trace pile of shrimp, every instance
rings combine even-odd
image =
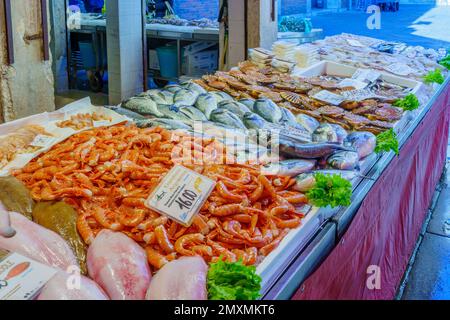
[[[150,265],[156,270],[178,257],[200,255],[209,263],[222,259],[232,262],[240,260],[247,265],[257,264],[265,256],[275,249],[290,230],[299,226],[303,217],[297,208],[306,201],[304,194],[290,190],[296,181],[289,177],[267,176],[261,174],[260,167],[242,164],[224,164],[227,157],[222,144],[213,138],[200,138],[159,128],[140,129],[134,126],[119,125],[106,128],[97,128],[74,135],[31,162],[25,168],[12,173],[31,190],[32,197],[37,201],[65,201],[78,211],[77,230],[84,241],[88,246],[102,229],[108,229],[126,234],[145,248]],[[145,206],[144,202],[165,175],[176,164],[181,164],[216,181],[216,186],[190,227],[186,227],[163,216]]]

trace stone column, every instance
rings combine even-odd
[[[54,110],[54,80],[50,61],[43,61],[43,49],[40,0],[29,0],[25,1],[11,1],[12,22],[15,62],[8,66],[7,59],[5,20],[5,11],[3,7],[3,1],[0,1],[0,122],[9,121],[35,114]]]
[[[52,68],[55,79],[55,92],[58,93],[67,91],[69,87],[68,78],[68,72],[67,65],[68,61],[67,52],[67,34],[66,17],[67,13],[66,11],[65,0],[49,0],[50,4],[49,8],[50,12],[51,33],[50,46],[53,59]]]
[[[122,101],[143,91],[144,76],[143,69],[143,55],[142,0],[106,0],[107,14],[107,44],[109,87],[109,104],[118,104]]]

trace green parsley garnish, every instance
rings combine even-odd
[[[256,274],[256,266],[246,266],[240,261],[233,263],[231,263],[220,260],[218,262],[211,264],[207,275],[208,285],[208,295],[210,300],[255,300],[260,297],[261,283],[262,280],[260,276]]]
[[[443,59],[439,61],[439,64],[450,70],[450,54],[447,54],[447,56],[443,58]]]
[[[418,99],[417,96],[411,93],[401,99],[396,100],[393,104],[394,106],[399,107],[406,111],[409,111],[414,110],[418,108],[420,104]]]
[[[385,151],[387,152],[391,150],[395,152],[396,155],[400,154],[399,153],[399,144],[397,138],[397,136],[393,129],[384,132],[378,135],[377,134],[375,152],[378,153]]]
[[[440,69],[435,69],[434,71],[430,71],[424,78],[424,82],[428,84],[435,83],[442,84],[445,80]]]
[[[352,188],[352,184],[347,180],[343,178],[339,175],[325,175],[317,172],[314,176],[316,182],[313,188],[306,193],[308,200],[314,205],[318,207],[325,207],[330,206],[333,208],[339,206],[347,206],[351,204]]]

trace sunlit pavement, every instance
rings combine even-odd
[[[319,14],[311,17],[314,28],[323,28],[325,37],[345,32],[368,36],[386,40],[403,42],[413,45],[419,45],[430,48],[450,48],[450,4],[441,6],[421,5],[400,5],[400,10],[397,12],[381,12],[381,28],[372,30],[367,27],[367,19],[372,15],[362,11],[349,11]]]

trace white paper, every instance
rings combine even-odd
[[[352,78],[353,79],[361,81],[367,81],[368,83],[372,83],[379,79],[381,75],[382,74],[374,70],[368,69],[357,69],[353,75]]]
[[[208,178],[182,166],[178,165],[170,170],[155,190],[150,196],[145,203],[147,207],[167,216],[183,225],[188,226],[191,224],[193,218],[199,211],[215,187],[216,182]]]
[[[348,87],[352,87],[356,89],[364,89],[368,84],[369,83],[365,82],[359,80],[347,78],[343,80],[338,84],[341,88]]]
[[[47,148],[55,144],[58,139],[56,137],[45,135],[40,135],[40,134],[35,137],[35,138],[30,144],[30,146],[37,147]]]
[[[407,76],[407,75],[415,73],[415,70],[403,63],[393,63],[395,64],[391,64],[385,67],[385,70],[394,74],[402,76]]]
[[[327,90],[322,90],[314,95],[313,98],[333,105],[340,105],[343,101],[347,100],[342,96],[337,94],[335,94]]]

